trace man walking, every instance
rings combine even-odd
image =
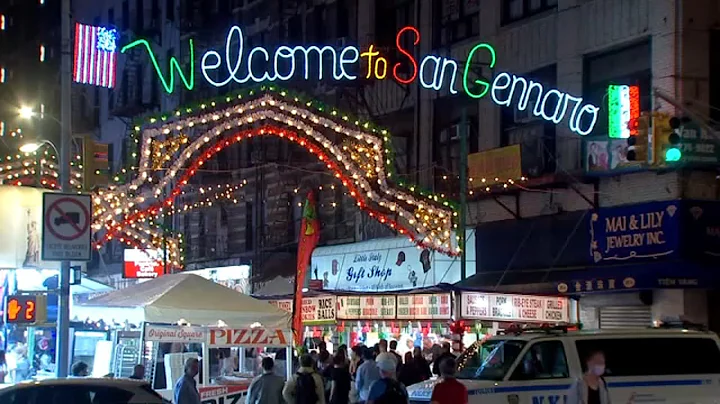
[[[449,342],[443,342],[441,348],[441,352],[439,356],[433,358],[432,370],[433,374],[440,376],[440,371],[439,367],[442,362],[447,359],[455,359],[455,357],[451,351],[451,346]]]
[[[452,358],[445,358],[439,363],[439,368],[442,378],[440,382],[434,385],[431,397],[431,404],[468,404],[468,392],[466,387],[455,379],[456,361]]]
[[[184,375],[177,380],[174,390],[174,404],[201,404],[200,396],[196,384],[195,378],[199,372],[199,362],[197,358],[188,358],[185,363],[184,371]]]
[[[373,383],[370,389],[367,401],[368,404],[406,404],[409,402],[407,390],[403,384],[396,380],[396,363],[391,359],[384,359],[377,362],[377,366],[380,371],[381,378]]]
[[[314,367],[315,363],[313,357],[305,353],[300,359],[301,366],[296,374],[288,380],[283,389],[282,395],[287,404],[325,404],[325,396],[322,376],[315,372]]]
[[[246,404],[283,404],[283,387],[285,382],[283,378],[274,374],[274,360],[270,357],[264,357],[261,362],[262,374],[256,377],[250,384]]]
[[[369,348],[365,348],[363,351],[363,362],[357,370],[355,383],[359,398],[359,403],[365,403],[368,399],[371,385],[380,378],[380,373],[376,364],[373,351]]]

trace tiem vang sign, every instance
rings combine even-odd
[[[420,32],[413,26],[403,27],[396,35],[396,47],[404,60],[391,64],[373,44],[364,50],[354,46],[345,46],[339,49],[329,46],[293,46],[281,45],[273,49],[256,46],[246,52],[243,31],[239,26],[233,26],[227,34],[224,52],[211,49],[203,53],[200,64],[200,71],[206,82],[216,87],[222,87],[234,82],[238,84],[287,81],[295,79],[316,80],[355,81],[361,74],[365,79],[384,80],[391,78],[402,84],[409,84],[419,80],[420,85],[427,89],[439,91],[445,87],[452,94],[457,94],[460,89],[473,99],[481,99],[489,93],[496,104],[506,106],[514,105],[518,110],[524,110],[534,104],[532,114],[557,124],[567,116],[569,129],[580,135],[589,135],[597,122],[599,107],[584,103],[582,97],[576,97],[555,89],[547,89],[540,83],[509,73],[501,72],[490,82],[471,74],[474,59],[482,58],[493,69],[496,63],[496,53],[493,47],[486,43],[479,43],[470,50],[464,63],[460,64],[456,60],[434,55],[427,55],[418,61],[411,50],[402,46],[402,39],[409,35],[415,47],[420,43]],[[183,71],[177,59],[170,57],[168,74],[164,74],[148,41],[141,38],[126,45],[120,51],[124,53],[138,46],[145,47],[166,92],[174,92],[176,72],[186,89],[191,91],[195,85],[194,44],[189,40],[190,63],[187,71]]]

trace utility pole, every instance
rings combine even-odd
[[[69,185],[70,175],[71,123],[71,57],[72,53],[71,30],[71,0],[62,0],[61,7],[61,64],[60,68],[61,84],[61,136],[60,165],[60,179],[62,192],[72,192]],[[69,369],[69,332],[70,310],[70,261],[62,261],[59,279],[59,300],[56,340],[56,367],[55,372],[57,377],[67,377]]]
[[[467,107],[463,107],[461,111],[460,132],[460,165],[459,169],[460,193],[460,206],[459,213],[460,217],[458,233],[460,238],[458,244],[461,249],[461,281],[465,280],[467,276],[466,267],[466,225],[468,182],[467,176],[468,166],[468,130]]]

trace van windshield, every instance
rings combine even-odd
[[[498,381],[502,380],[520,354],[526,342],[521,340],[490,340],[483,342],[476,342],[465,351],[458,359],[458,369],[456,374],[456,378],[461,379],[473,379]]]

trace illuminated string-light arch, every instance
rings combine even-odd
[[[275,136],[302,146],[316,157],[348,191],[358,207],[380,222],[408,237],[419,246],[451,255],[459,254],[454,222],[457,214],[452,203],[433,194],[422,194],[395,181],[390,135],[387,131],[376,128],[367,122],[356,121],[314,101],[306,101],[270,86],[260,90],[226,97],[223,101],[202,104],[196,109],[189,108],[176,111],[172,117],[152,118],[146,126],[136,125],[133,137],[138,146],[134,175],[125,184],[102,191],[95,197],[94,229],[104,233],[96,243],[97,249],[112,239],[132,240],[148,246],[157,246],[160,231],[148,223],[151,218],[175,212],[174,201],[195,174],[221,150],[243,140],[260,136]],[[180,263],[182,242],[178,239],[170,241],[170,256],[173,263]],[[168,152],[160,159],[156,158],[160,149]]]

